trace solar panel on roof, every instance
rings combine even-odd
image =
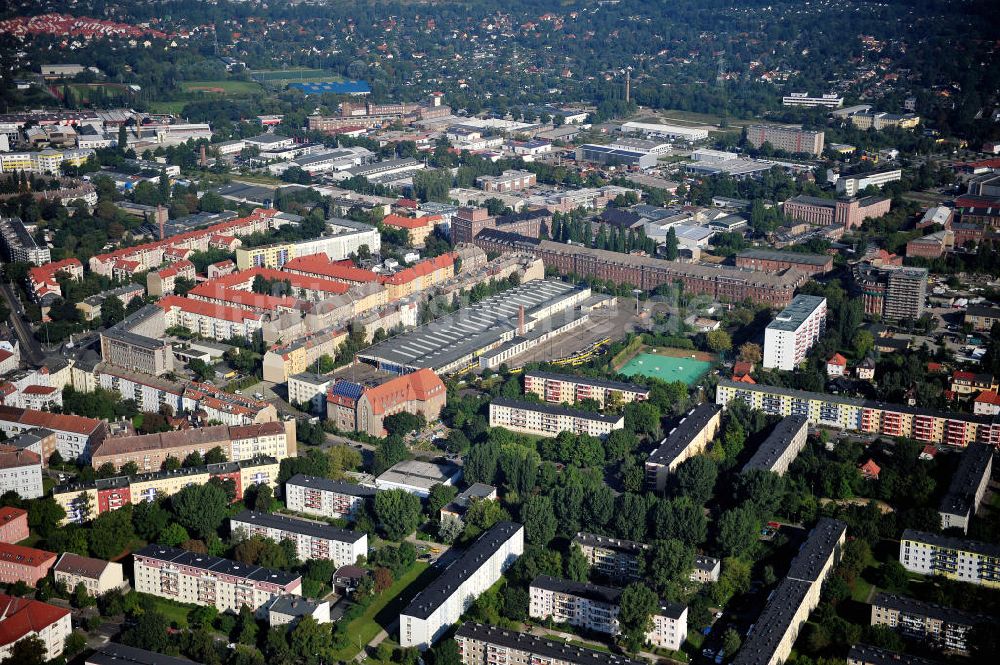
[[[361,395],[364,389],[362,385],[347,381],[342,381],[335,384],[332,389],[333,394],[352,399],[358,399]]]

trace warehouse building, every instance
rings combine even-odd
[[[509,342],[520,340],[537,342],[542,334],[554,335],[569,327],[577,327],[585,318],[575,315],[576,307],[591,295],[590,290],[554,280],[536,280],[499,294],[368,348],[358,354],[359,360],[390,372],[402,374],[426,368],[440,375],[482,365],[481,356]]]
[[[656,154],[639,150],[620,148],[605,145],[589,144],[583,144],[576,147],[576,161],[593,163],[608,166],[618,166],[633,167],[643,170],[654,167],[659,159]]]

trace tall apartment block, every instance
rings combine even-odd
[[[763,368],[791,371],[804,361],[807,353],[825,332],[827,313],[827,303],[824,297],[810,295],[797,295],[789,306],[779,313],[766,328],[765,333],[763,361]]]
[[[51,254],[49,248],[43,245],[39,245],[27,230],[22,220],[18,217],[0,217],[0,245],[3,249],[7,259],[13,262],[24,262],[38,266],[51,262]]]
[[[646,544],[628,540],[612,538],[588,533],[578,532],[573,540],[573,544],[579,546],[591,569],[609,579],[625,581],[639,578],[640,562],[648,548]]]
[[[667,480],[679,465],[691,457],[704,452],[719,429],[721,421],[721,408],[717,405],[705,403],[693,408],[664,439],[645,461],[646,486],[661,493],[665,489]]]
[[[917,320],[923,315],[926,297],[928,274],[927,268],[892,266],[873,266],[869,264],[857,264],[853,271],[855,282],[861,292],[862,300],[866,314],[881,316],[885,320],[900,321]]]
[[[350,517],[361,507],[365,500],[374,500],[375,488],[312,476],[298,474],[287,481],[284,488],[286,505],[288,509],[295,512],[331,518]]]
[[[816,156],[823,154],[825,133],[821,131],[806,130],[794,127],[762,125],[751,125],[746,128],[748,142],[755,148],[760,148],[765,143],[769,143],[774,149],[792,153],[806,153]]]
[[[648,399],[650,392],[648,387],[627,383],[607,380],[599,378],[578,376],[533,370],[524,373],[524,394],[535,394],[546,402],[574,404],[585,399],[593,399],[603,407],[609,402],[624,404]]]
[[[283,571],[273,570],[167,546],[151,544],[133,554],[135,590],[179,602],[214,607],[221,612],[239,612],[244,604],[256,612],[276,597],[284,594],[301,595],[302,577]]]
[[[524,527],[514,522],[499,522],[481,536],[434,580],[417,595],[401,613],[399,618],[400,646],[427,649],[457,621],[479,596],[493,585],[524,551]]]
[[[365,533],[336,528],[328,524],[293,518],[282,515],[245,510],[230,518],[230,532],[235,535],[239,534],[248,537],[259,536],[278,542],[289,540],[295,544],[298,560],[324,559],[332,561],[337,567],[355,564],[360,556],[368,556],[368,539]]]
[[[903,532],[900,542],[899,561],[908,571],[924,575],[940,575],[950,579],[993,588],[1000,588],[1000,545],[944,536],[932,533],[908,529]]]

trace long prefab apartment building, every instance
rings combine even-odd
[[[738,398],[752,409],[758,409],[772,415],[805,415],[810,424],[895,437],[912,438],[925,443],[934,443],[963,447],[975,441],[996,445],[1000,440],[1000,423],[994,423],[992,417],[956,412],[947,412],[849,397],[797,390],[760,384],[754,385],[720,378],[716,392],[716,403],[723,406]]]
[[[495,398],[490,402],[489,417],[490,427],[501,427],[514,431],[549,437],[554,437],[564,431],[579,435],[580,434],[603,438],[614,430],[624,428],[624,415],[608,415],[566,407],[550,403],[521,401],[504,398]]]
[[[333,561],[337,567],[355,564],[359,556],[368,556],[368,539],[365,533],[337,528],[327,524],[273,514],[245,510],[230,519],[230,533],[249,536],[260,536],[278,542],[289,540],[296,545],[297,558],[302,561],[314,559],[325,559]]]
[[[428,648],[452,625],[456,622],[478,597],[497,581],[524,551],[524,527],[520,524],[509,522],[499,522],[481,536],[456,560],[412,600],[399,616],[400,645],[405,648],[409,647]]]
[[[792,415],[784,418],[780,421],[742,469],[743,473],[756,469],[773,472],[779,475],[784,475],[793,461],[806,445],[808,434],[808,419],[801,415]]]
[[[456,631],[455,638],[463,665],[644,665],[647,661],[638,661],[617,654],[578,647],[558,640],[548,640],[542,637],[481,624],[465,623]]]
[[[238,612],[244,604],[256,612],[275,597],[285,594],[301,595],[302,577],[287,572],[269,569],[162,545],[151,544],[134,553],[134,582],[136,591],[184,603],[215,607],[221,612]]]
[[[547,402],[573,404],[588,399],[593,399],[603,407],[610,402],[624,404],[648,399],[650,392],[649,388],[634,384],[608,380],[600,378],[554,373],[535,370],[524,372],[524,394],[534,394]]]
[[[694,408],[674,427],[647,459],[645,463],[646,484],[648,488],[657,491],[664,491],[669,475],[673,473],[681,463],[705,450],[719,429],[721,421],[721,408],[717,405],[705,403]]]

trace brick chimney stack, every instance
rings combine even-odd
[[[200,150],[200,165],[203,167],[207,167],[207,157],[206,148],[204,144],[202,144]]]
[[[524,336],[526,331],[525,328],[525,309],[524,305],[520,305],[518,313],[518,321],[517,332],[519,336]]]
[[[163,240],[165,236],[165,223],[168,217],[168,211],[163,205],[157,205],[155,216],[159,232],[159,239]]]

